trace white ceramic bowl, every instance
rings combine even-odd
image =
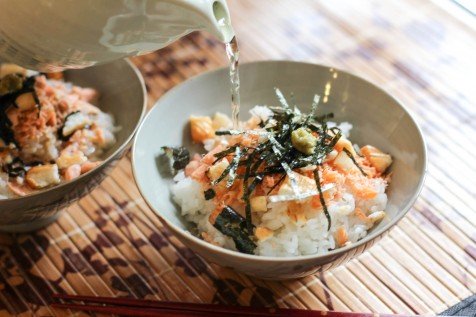
[[[7,199],[0,199],[0,231],[11,232],[24,232],[36,230],[54,221],[63,209],[78,199],[91,192],[106,176],[115,164],[123,155],[129,147],[133,137],[145,113],[147,96],[143,78],[135,66],[127,60],[119,60],[111,63],[79,70],[70,70],[65,72],[65,79],[79,86],[96,88],[100,94],[99,107],[104,111],[110,113],[114,116],[116,125],[122,128],[115,134],[116,143],[103,154],[103,163],[94,169],[71,181],[65,182],[53,187],[42,190],[26,196]]]
[[[273,87],[279,87],[286,96],[293,92],[297,103],[302,110],[308,111],[315,93],[322,96],[319,112],[334,112],[336,122],[347,121],[354,125],[350,140],[359,144],[372,144],[393,156],[393,177],[388,190],[389,199],[386,218],[368,233],[365,238],[352,245],[331,251],[324,255],[312,255],[287,258],[248,255],[211,245],[189,233],[190,224],[181,217],[176,205],[172,202],[169,189],[172,180],[161,176],[161,166],[158,159],[163,145],[177,146],[184,145],[193,152],[201,149],[191,143],[188,119],[190,115],[211,115],[218,111],[229,113],[230,95],[228,68],[224,68],[194,77],[179,85],[163,96],[149,113],[139,129],[133,148],[133,169],[135,178],[141,193],[149,205],[157,214],[165,225],[182,242],[207,260],[258,277],[270,279],[283,279],[300,277],[337,266],[361,253],[377,241],[404,216],[416,199],[422,186],[426,167],[426,151],[421,132],[413,118],[399,102],[371,83],[348,73],[328,67],[311,64],[285,61],[268,61],[241,65],[241,94],[243,118],[249,117],[247,111],[257,104],[277,105]]]

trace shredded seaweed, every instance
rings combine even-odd
[[[223,172],[216,180],[212,182],[212,186],[214,186],[221,182],[223,180],[228,176],[230,176],[229,180],[227,182],[227,187],[231,187],[236,177],[236,170],[238,166],[239,160],[241,156],[241,151],[240,147],[235,147],[234,152],[234,157],[231,162]]]
[[[222,159],[227,156],[235,152],[236,146],[231,146],[225,150],[214,154],[214,155],[216,158],[214,162],[212,163],[214,164]]]
[[[352,161],[354,164],[360,171],[364,176],[368,176],[362,168],[357,162],[352,154],[348,149],[344,148],[343,149],[343,150]]]
[[[252,223],[252,218],[250,201],[250,197],[251,193],[255,190],[256,186],[262,182],[263,178],[262,176],[256,176],[251,184],[249,185],[247,190],[244,195],[243,199],[246,203],[245,209],[246,219],[246,225],[249,232],[251,232],[253,226]]]
[[[288,176],[290,180],[292,189],[298,194],[299,189],[295,180],[293,169],[314,165],[320,165],[325,156],[329,154],[342,135],[337,127],[327,128],[326,120],[333,117],[332,113],[316,116],[320,97],[315,95],[311,106],[311,110],[307,115],[300,112],[293,100],[290,106],[280,89],[274,89],[279,102],[279,107],[269,107],[273,112],[273,124],[266,127],[266,131],[252,131],[224,130],[216,131],[216,135],[229,135],[252,134],[263,136],[265,140],[254,148],[241,145],[235,145],[215,154],[215,163],[225,157],[234,156],[229,165],[224,171],[219,178],[212,182],[212,187],[228,177],[226,186],[230,188],[236,179],[243,179],[243,194],[242,199],[245,203],[246,221],[249,230],[252,223],[251,215],[250,197],[254,189],[266,175],[281,175],[279,181],[267,192],[270,193]],[[291,136],[292,132],[300,128],[309,129],[319,138],[314,151],[311,155],[300,152],[293,147]],[[239,165],[245,167],[244,172],[237,173]]]
[[[237,175],[237,171],[241,157],[245,155],[247,151],[247,148],[244,148],[242,151],[238,146],[235,151],[235,154],[229,166],[231,168],[228,172],[228,178],[226,186],[228,188],[230,188],[233,184]]]
[[[317,110],[318,105],[320,100],[320,96],[319,95],[315,95],[313,101],[312,105],[311,106],[311,110],[307,117],[306,118],[305,125],[307,125],[311,120],[315,118],[315,114]]]
[[[328,226],[327,230],[330,230],[331,224],[331,218],[327,208],[320,183],[320,180],[319,171],[317,167],[313,172],[316,184],[317,189],[319,194],[319,199],[322,206],[323,210],[328,222]]]
[[[252,224],[251,217],[251,208],[249,196],[249,191],[248,180],[249,178],[252,165],[253,159],[256,154],[255,153],[251,153],[246,161],[246,165],[245,172],[243,179],[243,193],[245,193],[243,197],[243,199],[245,203],[245,218],[248,231],[250,229]]]
[[[234,130],[219,130],[215,131],[215,133],[216,136],[231,135],[238,135],[246,133],[244,131]]]
[[[283,182],[287,175],[285,174],[283,174],[279,180],[271,187],[267,193],[267,195],[268,195]]]
[[[290,109],[290,107],[281,91],[277,88],[275,88],[275,90],[276,96],[277,96],[280,103],[284,109]]]

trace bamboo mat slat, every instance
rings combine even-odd
[[[476,90],[473,85],[476,74],[476,18],[469,16],[449,0],[324,1],[302,0],[230,0],[229,5],[240,44],[242,60],[288,59],[327,64],[358,74],[383,87],[402,102],[412,111],[423,130],[428,146],[429,162],[426,184],[415,206],[390,234],[370,250],[350,262],[331,271],[288,282],[260,281],[206,262],[185,247],[161,225],[158,219],[141,198],[133,180],[129,155],[123,158],[108,178],[88,196],[73,205],[52,225],[36,233],[17,235],[0,234],[0,316],[15,314],[22,316],[63,316],[74,312],[50,308],[51,293],[60,292],[85,295],[120,296],[165,300],[364,312],[433,314],[444,310],[476,292],[476,171],[474,161],[476,154]],[[169,89],[192,76],[227,64],[223,45],[207,34],[191,34],[161,51],[132,59],[146,79],[150,106]]]

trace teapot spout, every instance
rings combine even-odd
[[[203,29],[207,31],[215,36],[221,41],[225,43],[230,42],[235,35],[234,31],[232,27],[231,22],[229,11],[225,0],[192,0],[188,1],[191,6],[195,7],[194,9],[198,11],[204,18],[204,22]]]
[[[213,33],[221,40],[226,43],[230,42],[235,35],[234,31],[231,24],[231,20],[228,8],[226,4],[225,0],[215,0],[212,5],[214,19],[213,24],[213,29],[209,31]]]

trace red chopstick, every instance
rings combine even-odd
[[[202,317],[235,316],[259,316],[266,317],[270,316],[279,317],[283,316],[290,317],[318,317],[322,316],[333,317],[374,317],[378,316],[385,317],[410,317],[410,315],[397,315],[366,313],[357,313],[326,311],[317,311],[294,309],[266,308],[258,308],[242,306],[233,306],[209,304],[170,302],[137,299],[104,297],[58,294],[54,294],[53,297],[66,301],[80,301],[87,304],[61,303],[55,303],[51,306],[58,308],[69,309],[93,312],[115,314],[126,316],[147,317],[151,316],[174,317],[187,317],[191,316]]]
[[[54,297],[65,300],[81,301],[90,303],[107,304],[126,306],[131,307],[150,308],[154,308],[185,311],[198,311],[225,314],[241,314],[245,313],[250,316],[268,316],[279,310],[275,308],[257,308],[242,306],[230,306],[209,304],[174,302],[160,301],[147,300],[124,298],[101,297],[89,296],[84,296],[61,294],[55,294]],[[303,310],[294,310],[298,312],[308,312]],[[303,315],[294,315],[293,316],[299,317]],[[292,310],[286,310],[288,313]],[[273,316],[280,316],[276,314]]]
[[[163,317],[189,317],[193,316],[202,317],[218,317],[223,315],[213,313],[193,311],[184,311],[161,309],[148,308],[144,308],[124,306],[108,306],[94,305],[72,304],[67,304],[53,303],[51,307],[57,308],[100,313],[107,314],[113,314],[123,316],[150,317],[154,317],[158,316]]]

